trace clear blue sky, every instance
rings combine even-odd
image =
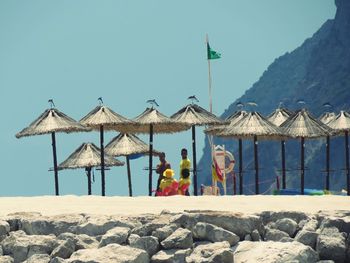
[[[336,10],[333,0],[228,0],[219,1],[199,0],[188,1],[184,0],[170,1],[166,0],[94,1],[89,0],[35,1],[1,0],[0,5],[0,82],[1,98],[0,109],[2,124],[0,130],[0,196],[12,196],[49,195],[54,194],[53,172],[47,172],[52,165],[51,137],[48,135],[16,139],[14,135],[36,118],[48,107],[47,99],[53,98],[57,108],[78,120],[98,104],[97,98],[103,96],[106,105],[128,118],[133,118],[144,110],[148,99],[155,98],[160,105],[159,110],[169,116],[187,103],[186,97],[194,94],[199,98],[201,106],[208,108],[208,73],[206,57],[205,34],[208,33],[211,47],[222,54],[222,59],[213,61],[212,65],[213,85],[213,112],[219,115],[236,99],[256,82],[270,63],[279,56],[298,47],[328,19],[333,19]],[[165,151],[177,175],[181,148],[187,147],[191,156],[191,132],[187,131],[179,134],[155,136],[155,148]],[[83,142],[91,141],[98,145],[99,137],[97,132],[57,135],[58,161],[62,161]],[[87,194],[87,180],[83,170],[66,170],[59,173],[61,194]],[[106,183],[106,195],[128,195],[126,167],[117,167],[107,172]],[[147,172],[142,170],[148,162],[146,157],[131,162],[135,195],[147,195]],[[204,144],[204,135],[199,128],[197,154],[200,158]],[[100,172],[95,172],[96,181],[93,185],[93,194],[100,195]],[[111,133],[106,134],[107,141],[117,134]],[[140,136],[147,142],[148,136]]]

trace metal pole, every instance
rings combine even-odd
[[[235,190],[237,190],[236,183],[236,175],[233,171],[233,195],[237,195],[237,191]]]
[[[243,195],[243,176],[242,172],[243,168],[243,162],[242,145],[242,139],[239,139],[239,194],[242,195]]]
[[[304,141],[304,137],[301,137],[301,195],[304,195],[304,148],[305,146]]]
[[[196,138],[195,129],[195,125],[192,125],[192,143],[193,161],[193,176],[194,186],[193,184],[194,190],[194,195],[196,196],[198,195],[197,188],[197,175],[196,158]]]
[[[104,154],[104,129],[103,125],[100,125],[100,143],[101,167],[101,174],[102,192],[102,196],[105,196],[105,171]]]
[[[88,167],[86,168],[88,180],[88,195],[91,195],[92,191],[91,190],[91,167]]]
[[[207,58],[208,64],[208,72],[209,88],[209,107],[211,114],[212,112],[212,87],[211,70],[211,66],[210,64],[209,53]],[[206,36],[207,52],[209,52],[208,48],[209,42],[208,37],[208,33]]]
[[[52,141],[53,156],[54,168],[55,186],[55,193],[57,197],[59,194],[59,190],[58,173],[57,160],[56,145],[55,132],[53,132],[51,133]]]
[[[130,163],[129,157],[127,154],[126,159],[127,167],[128,183],[129,192],[129,196],[132,197],[132,187],[131,178]]]
[[[281,142],[281,147],[282,163],[282,189],[286,189],[286,168],[285,151],[285,142],[283,139]]]
[[[326,138],[326,190],[329,190],[330,188],[330,138],[329,134]]]
[[[345,144],[346,160],[346,176],[347,190],[347,194],[349,197],[350,193],[350,179],[349,162],[349,146],[348,135],[348,131],[345,131]]]
[[[153,154],[152,156],[153,150],[153,124],[150,124],[150,135],[149,152],[149,196],[152,196],[152,172]]]
[[[258,155],[258,144],[257,137],[255,134],[254,139],[254,151],[255,167],[255,178],[256,190],[256,194],[259,194],[259,172]]]

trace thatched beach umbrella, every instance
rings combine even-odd
[[[228,125],[225,129],[215,135],[222,137],[232,137],[244,139],[249,139],[253,138],[254,142],[254,149],[255,171],[255,189],[256,194],[259,194],[259,173],[258,150],[258,139],[278,139],[284,137],[284,136],[281,130],[270,122],[258,112],[250,112],[240,120],[232,125]]]
[[[326,140],[326,190],[329,190],[330,188],[330,135],[327,135]],[[324,112],[319,118],[320,121],[326,125],[327,125],[336,118],[336,114],[333,112]]]
[[[246,115],[247,115],[247,112],[243,110],[240,110],[235,112],[231,115],[225,119],[225,122],[228,122],[228,124],[220,125],[214,125],[209,127],[205,132],[208,134],[215,135],[219,133],[225,129],[225,127],[233,126]],[[239,147],[238,145],[239,153],[239,181],[239,192],[242,196],[243,192],[243,153],[242,148],[243,150],[242,143],[242,139],[238,137],[238,141]]]
[[[145,154],[149,153],[149,146],[135,135],[133,134],[121,133],[115,137],[106,145],[105,150],[106,153],[112,156],[126,156],[127,169],[128,181],[129,192],[129,196],[132,196],[132,184],[131,180],[130,161],[130,155],[139,154]],[[153,150],[153,155],[158,155],[159,153]]]
[[[298,111],[282,124],[281,127],[286,135],[293,138],[300,138],[301,146],[301,194],[304,195],[304,166],[305,138],[316,138],[325,137],[328,135],[332,134],[331,129],[324,124],[319,121],[315,118],[305,109],[302,109]]]
[[[58,170],[57,163],[56,138],[55,134],[58,132],[63,132],[68,133],[84,131],[89,131],[90,129],[82,125],[55,108],[51,99],[50,101],[52,104],[52,108],[46,110],[34,121],[26,128],[20,132],[16,134],[17,138],[28,136],[40,135],[45,134],[51,134],[53,154],[54,171],[55,181],[55,194],[59,195]]]
[[[91,195],[91,169],[97,166],[101,166],[101,157],[100,150],[95,144],[91,143],[84,143],[78,147],[69,157],[58,166],[58,169],[62,170],[63,169],[74,169],[83,168],[87,171],[88,183],[88,195]],[[113,158],[114,157],[107,154],[104,157],[105,166],[122,166],[125,164],[120,161]]]
[[[102,104],[102,100],[100,97],[100,105],[95,108],[79,121],[83,124],[95,130],[100,130],[100,140],[101,162],[101,176],[102,192],[102,196],[105,196],[105,175],[104,152],[104,130],[116,130],[121,131],[126,127],[134,124],[132,121],[116,113],[112,110]]]
[[[292,112],[284,108],[278,108],[267,117],[269,121],[278,127],[280,127],[282,123],[286,121],[292,114]],[[281,146],[282,174],[282,189],[286,189],[286,170],[285,151],[285,141],[283,138],[281,141]]]
[[[341,111],[336,117],[334,120],[328,123],[328,126],[335,130],[339,132],[344,132],[345,142],[345,159],[346,169],[345,167],[346,173],[347,191],[347,195],[350,195],[350,173],[349,168],[350,170],[349,159],[349,147],[348,134],[350,130],[350,116],[349,112]]]
[[[187,105],[182,108],[177,112],[171,116],[172,119],[178,122],[184,123],[192,126],[192,141],[193,163],[193,167],[194,195],[197,196],[197,168],[196,163],[196,142],[195,127],[198,126],[209,125],[213,125],[222,123],[222,120],[213,114],[196,104],[192,103]]]
[[[131,126],[124,132],[131,133],[145,133],[150,135],[149,150],[149,196],[153,195],[152,194],[152,173],[153,157],[151,153],[153,152],[153,133],[173,133],[182,131],[186,130],[190,128],[190,126],[173,120],[161,113],[156,109],[152,106],[151,108],[145,108],[147,109],[133,120],[139,125],[137,126]],[[153,103],[157,105],[154,101],[148,101]]]

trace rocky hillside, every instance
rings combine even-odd
[[[236,105],[238,101],[244,102],[255,101],[258,105],[257,110],[263,114],[268,115],[283,101],[284,106],[292,110],[300,109],[300,104],[296,103],[301,98],[306,102],[306,106],[317,118],[325,110],[322,105],[327,101],[334,106],[333,110],[337,112],[341,110],[350,110],[350,0],[336,0],[337,12],[334,19],[326,21],[323,25],[312,37],[308,39],[297,49],[278,58],[271,64],[258,81],[239,98],[229,106],[222,115],[223,119],[237,110]],[[325,150],[324,139],[306,143],[306,165],[308,169],[305,176],[305,187],[323,189],[325,184]],[[276,142],[259,142],[259,154],[261,169],[260,174],[262,183],[260,187],[262,193],[270,188],[273,181],[280,172],[280,144]],[[333,171],[331,177],[331,190],[340,190],[345,188],[344,159],[344,141],[342,137],[331,139],[331,167]],[[287,188],[299,187],[299,144],[294,140],[289,140],[286,147],[287,155]],[[243,156],[244,162],[245,194],[253,193],[254,189],[253,152],[251,140],[244,143],[244,152]],[[199,163],[199,183],[210,184],[211,180],[210,170],[207,164],[210,160],[210,153],[208,144],[206,141],[205,152]],[[237,159],[237,143],[233,140],[224,140],[216,139],[217,144],[225,143],[227,148],[235,153]],[[232,190],[232,179],[228,187]]]
[[[349,239],[350,225],[348,212],[320,212],[316,214],[308,214],[300,212],[263,212],[258,214],[244,215],[239,213],[207,211],[203,212],[190,211],[182,213],[172,213],[164,211],[156,216],[151,214],[136,216],[111,216],[80,214],[70,214],[51,216],[44,216],[38,213],[17,213],[0,217],[0,262],[7,263],[89,263],[93,262],[100,263],[113,262],[120,263],[133,262],[138,263],[185,262],[189,263],[210,262],[234,263],[247,262],[263,262],[267,263],[286,262],[306,262],[315,263],[325,259],[329,262],[350,262]]]

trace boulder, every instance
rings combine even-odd
[[[336,227],[339,231],[340,232],[350,233],[350,216],[346,216],[341,218],[337,217],[330,216],[323,219],[320,225],[320,229]]]
[[[132,248],[128,246],[123,246],[116,244],[110,244],[106,246],[99,249],[85,249],[79,250],[75,252],[71,255],[70,259],[66,260],[69,263],[104,263],[108,262],[119,263],[131,263],[129,262],[138,263],[149,263],[149,257],[147,253],[143,250],[135,248]]]
[[[194,226],[192,230],[193,236],[196,239],[201,240],[205,240],[209,241],[214,242],[228,241],[229,242],[231,246],[233,246],[239,242],[240,238],[235,234],[229,231],[211,224],[200,222]]]
[[[115,227],[115,228],[108,230],[106,234],[102,236],[99,246],[100,247],[102,247],[112,243],[121,244],[127,243],[126,242],[130,232],[130,230],[129,228],[121,227]]]
[[[346,257],[346,242],[345,236],[341,233],[339,231],[336,227],[331,227],[333,228],[324,228],[321,232],[317,239],[316,247],[316,251],[319,253],[320,259],[330,260],[334,260],[336,262],[344,262]]]
[[[314,231],[312,232],[316,231],[317,227],[318,229],[318,221],[315,219],[311,219],[307,221],[306,222],[301,229],[309,231]]]
[[[14,259],[10,256],[0,256],[0,263],[14,263]]]
[[[85,234],[90,236],[94,236],[103,235],[109,230],[118,226],[118,222],[113,220],[112,221],[110,217],[104,216],[98,216],[94,217],[91,217],[87,219],[87,221],[75,227],[74,232],[77,234]]]
[[[192,250],[190,249],[186,249],[180,250],[172,249],[170,250],[162,250],[152,256],[151,261],[153,263],[181,263],[185,262],[185,258],[190,255]]]
[[[318,261],[318,255],[313,249],[298,242],[293,242],[289,243],[266,241],[268,242],[258,242],[242,241],[235,247],[234,254],[234,263],[253,262],[266,263],[285,262],[303,262],[314,263]]]
[[[286,233],[291,237],[294,237],[294,235],[297,229],[298,225],[295,221],[289,218],[284,218],[276,221],[276,227],[277,229],[282,231]]]
[[[276,222],[276,221],[281,219],[288,218],[293,220],[298,223],[302,220],[308,220],[310,219],[308,215],[306,213],[293,211],[280,211],[276,212],[272,211],[266,211],[259,214],[261,217],[265,225],[270,222]]]
[[[6,236],[10,231],[10,226],[8,222],[6,221],[0,220],[0,237],[2,236]]]
[[[254,229],[256,230],[253,230],[251,234],[250,234],[252,241],[260,241],[262,240],[260,235],[258,231],[259,230]]]
[[[25,219],[36,218],[40,218],[42,215],[38,212],[15,212],[17,213],[12,213],[8,215],[3,219],[8,222],[10,226],[10,231],[16,231],[20,230],[21,222],[21,220]]]
[[[51,256],[52,257],[59,257],[65,259],[69,258],[74,251],[75,253],[75,243],[72,239],[68,239],[64,241],[52,251]]]
[[[306,230],[302,229],[304,230],[299,231],[297,235],[296,235],[294,239],[299,242],[305,245],[309,246],[314,249],[315,249],[316,245],[316,241],[318,236],[318,233]]]
[[[184,249],[191,248],[193,243],[192,232],[186,229],[180,228],[179,228],[167,238],[161,242],[162,247],[165,249]]]
[[[152,236],[145,236],[141,237],[135,234],[131,234],[129,237],[128,242],[131,247],[142,249],[144,250],[151,256],[158,252],[159,248],[159,242],[157,238]]]
[[[0,256],[3,256],[3,250],[1,244],[0,245]]]
[[[172,234],[175,230],[179,228],[178,225],[174,224],[170,224],[163,227],[159,228],[158,228],[153,231],[151,235],[157,238],[158,238],[159,241],[162,241]]]
[[[68,262],[62,258],[58,257],[54,257],[56,258],[52,258],[49,263],[63,263]]]
[[[20,262],[25,260],[31,256],[35,254],[47,254],[49,255],[58,244],[58,243],[54,235],[50,235],[46,236],[42,235],[26,235],[24,231],[19,230],[19,231],[10,232],[9,236],[4,240],[2,241],[2,245],[4,254],[13,256],[15,262]]]
[[[224,242],[209,243],[211,244],[203,245],[199,245],[195,248],[194,249],[190,256],[186,257],[186,262],[189,263],[207,263],[212,262],[229,263],[233,263],[233,254],[231,249],[230,248],[230,244],[226,241],[222,241]]]
[[[252,241],[252,238],[250,234],[246,234],[248,235],[245,235],[244,240],[247,241]]]
[[[283,238],[289,238],[289,236],[286,232],[276,229],[269,229],[269,227],[266,231],[265,236],[265,241],[279,241]]]
[[[96,248],[99,246],[99,243],[96,238],[89,236],[85,234],[81,234],[77,235],[70,233],[64,233],[56,237],[60,240],[64,240],[71,239],[75,244],[75,249],[77,250],[81,249]]]
[[[49,255],[45,254],[35,254],[30,257],[25,261],[22,263],[49,263],[51,258],[50,257]]]

